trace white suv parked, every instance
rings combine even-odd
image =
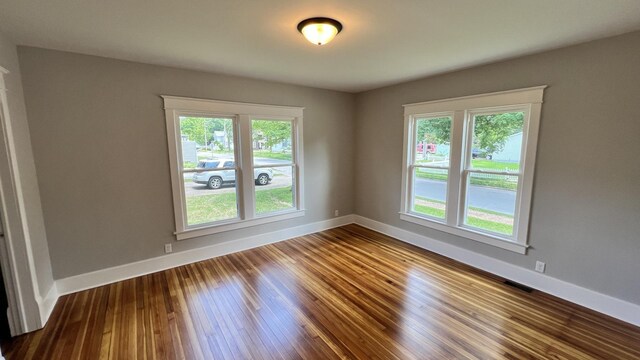
[[[235,183],[235,170],[228,169],[226,170],[221,169],[235,167],[235,160],[221,159],[219,160],[202,160],[198,162],[197,169],[211,169],[211,171],[198,172],[193,174],[193,182],[201,184],[206,184],[209,189],[219,189],[225,183]],[[255,185],[267,185],[272,180],[273,174],[273,170],[269,168],[258,168],[254,170]]]

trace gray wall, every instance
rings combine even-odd
[[[40,49],[20,47],[19,54],[31,133],[54,274],[56,279],[163,255],[163,244],[172,243],[175,252],[331,218],[335,208],[345,215],[353,212],[354,96],[350,94],[275,83]],[[172,234],[175,230],[164,112],[160,94],[279,105],[304,106],[305,201],[308,205],[306,216],[302,218],[177,242]]]
[[[16,46],[0,32],[0,65],[11,72],[5,76],[5,84],[7,88],[7,99],[15,148],[15,157],[17,161],[18,171],[20,175],[19,184],[22,190],[22,205],[25,216],[23,228],[24,235],[30,245],[34,263],[38,288],[41,296],[45,297],[53,284],[52,271],[40,197],[30,138],[29,125],[27,121],[21,76]]]
[[[356,208],[357,214],[521,266],[532,269],[536,260],[546,261],[548,275],[640,305],[640,155],[640,32],[630,34],[494,64],[451,73],[358,94],[356,101]],[[399,220],[403,135],[403,104],[548,84],[544,95],[534,188],[529,242],[533,248],[525,256],[419,226]],[[616,144],[613,149],[605,144]]]

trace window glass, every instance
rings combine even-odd
[[[224,220],[232,219],[238,217],[237,191],[235,185],[231,183],[223,183],[218,184],[218,182],[229,178],[212,172],[211,174],[205,173],[197,173],[185,174],[184,183],[184,189],[186,198],[187,226],[194,226]],[[235,179],[235,171],[227,170],[233,173]],[[197,177],[199,178],[197,182],[193,179]]]
[[[268,120],[252,120],[253,161],[256,166],[267,164],[289,164],[293,161],[292,152],[292,121]]]
[[[258,120],[252,120],[252,131],[255,191],[255,209],[256,215],[262,215],[294,208],[294,177],[295,167],[290,165],[293,163],[292,148],[292,122],[285,120]]]
[[[258,168],[254,169],[254,177],[256,186],[255,191],[256,201],[255,199],[256,214],[261,215],[290,209],[294,208],[294,187],[293,174],[294,168],[291,166],[279,166],[281,167]]]
[[[429,118],[418,118],[416,121],[416,135],[415,164],[426,165],[448,167],[450,162],[450,143],[452,118],[448,115],[443,117]]]
[[[473,121],[473,135],[471,151],[471,168],[480,170],[484,170],[500,172],[518,172],[520,168],[520,161],[523,136],[524,112],[520,111],[479,115],[475,115]]]
[[[468,180],[466,208],[465,211],[466,215],[464,221],[465,225],[495,233],[506,235],[513,235],[515,208],[516,202],[518,177],[481,173],[471,173]]]
[[[414,127],[415,147],[413,157],[413,195],[411,201],[411,210],[415,213],[442,220],[446,219],[448,177],[450,162],[450,145],[452,122],[452,116],[438,116],[434,117],[416,118]]]
[[[412,208],[414,212],[436,218],[445,219],[448,181],[448,169],[414,168],[414,184],[412,204]]]
[[[182,175],[185,200],[187,226],[195,226],[225,220],[233,219],[238,217],[238,196],[235,184],[236,176],[236,170],[224,170],[218,169],[221,163],[226,164],[233,164],[235,157],[233,149],[233,119],[229,118],[189,117],[185,116],[179,118],[180,122],[183,170]]]

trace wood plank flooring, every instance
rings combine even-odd
[[[42,330],[18,337],[2,346],[6,359],[467,359],[591,359],[640,359],[640,329],[539,292],[528,293],[506,285],[499,278],[355,225],[351,225],[209,260],[65,296],[60,299],[46,327]]]

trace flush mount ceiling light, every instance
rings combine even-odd
[[[316,17],[304,20],[299,23],[297,27],[298,31],[304,35],[307,40],[316,45],[323,45],[331,41],[342,29],[342,24],[334,19],[322,17]]]

